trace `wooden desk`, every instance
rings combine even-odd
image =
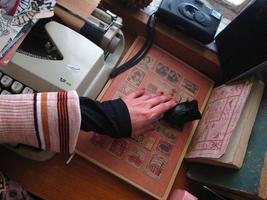
[[[52,200],[64,199],[81,200],[91,199],[104,200],[118,200],[122,199],[133,200],[145,200],[154,199],[141,191],[94,165],[78,156],[75,157],[69,165],[65,165],[68,156],[64,155],[56,155],[52,160],[45,162],[36,162],[23,158],[0,146],[0,170],[13,179],[18,181],[28,190],[42,198]],[[218,68],[218,61],[215,54],[196,45],[179,38],[175,38],[176,34],[170,35],[167,29],[157,29],[158,35],[155,41],[159,44],[162,43],[165,48],[176,54],[178,49],[179,57],[185,60],[191,60],[193,65],[199,64],[200,67],[214,68]],[[139,19],[140,15],[135,18],[133,12],[129,16],[125,18],[126,27],[131,34],[126,34],[126,50],[134,40],[133,30],[140,30],[144,29],[144,18]],[[185,174],[187,166],[183,163],[174,183],[173,188],[182,188],[190,190]],[[122,9],[119,14],[125,15],[125,11]],[[110,3],[110,1],[106,0],[103,2]],[[132,21],[134,26],[129,26]],[[136,28],[140,25],[141,29]]]
[[[156,26],[156,31],[154,43],[155,43],[159,46],[185,62],[216,81],[220,81],[221,77],[221,70],[218,57],[216,53],[205,47],[183,34],[157,21]],[[101,6],[109,9],[113,12],[123,18],[123,25],[124,30],[134,35],[146,35],[146,24],[148,20],[149,16],[145,13],[141,11],[137,11],[129,10],[116,0],[101,0]]]
[[[6,175],[20,183],[27,190],[42,198],[52,200],[64,199],[81,200],[95,199],[100,200],[126,200],[152,200],[153,198],[109,173],[86,160],[76,155],[70,164],[66,165],[65,163],[68,158],[68,155],[57,155],[51,160],[44,162],[37,162],[26,159],[1,146],[0,147],[0,171],[3,171]],[[173,188],[183,188],[188,189],[188,184],[185,176],[186,166],[183,164],[180,171],[177,176]],[[125,34],[126,40],[126,51],[135,39],[135,37],[127,33]]]
[[[42,198],[52,200],[66,199],[79,200],[92,200],[90,199],[105,200],[149,200],[153,198],[105,171],[76,155],[69,165],[64,164],[68,157],[65,155],[57,155],[51,160],[44,162],[37,162],[26,159],[19,156],[1,146],[0,147],[0,157],[1,159],[0,168],[6,175],[22,184],[26,190],[28,190]],[[187,181],[185,177],[185,166],[183,165],[178,175],[173,188],[187,188]]]

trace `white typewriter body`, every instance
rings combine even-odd
[[[44,59],[17,52],[16,53],[9,64],[2,69],[5,73],[31,87],[38,92],[49,91],[65,91],[76,90],[80,96],[86,96],[95,99],[102,89],[109,77],[111,70],[115,67],[121,56],[121,55],[124,48],[123,35],[121,31],[118,37],[121,37],[121,42],[114,52],[105,57],[104,54],[104,50],[83,36],[69,28],[56,22],[53,21],[46,24],[45,28],[51,40],[58,50],[63,58],[62,60],[52,60]]]

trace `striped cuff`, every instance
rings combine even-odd
[[[29,145],[46,150],[57,152],[71,153],[74,151],[77,141],[80,128],[81,118],[80,114],[79,97],[75,91],[68,92],[54,92],[19,95],[0,95],[0,143],[19,143]]]

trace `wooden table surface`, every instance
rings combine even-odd
[[[6,175],[20,183],[27,190],[44,199],[53,200],[57,200],[61,199],[68,200],[126,200],[150,200],[154,199],[143,192],[93,164],[86,160],[76,155],[69,165],[64,164],[68,158],[68,155],[58,154],[50,160],[45,162],[37,162],[21,157],[2,146],[0,146],[0,171],[3,171]],[[185,164],[183,164],[178,174],[173,186],[173,189],[178,188],[188,189],[189,187],[185,176],[186,168]],[[134,36],[126,32],[125,33],[126,42],[125,49],[127,51],[136,38]]]
[[[21,157],[2,146],[0,146],[0,156],[1,160],[0,165],[0,171],[2,171],[11,178],[22,184],[25,189],[30,191],[43,199],[56,200],[62,199],[81,200],[92,200],[90,199],[105,200],[152,200],[153,198],[116,177],[103,170],[86,160],[76,155],[69,165],[64,164],[69,157],[66,155],[56,155],[51,160],[43,162],[37,162]],[[173,189],[178,188],[183,188],[187,189],[188,185],[185,176],[185,165],[182,165],[174,184]]]
[[[29,160],[18,155],[8,150],[2,146],[0,146],[0,171],[2,171],[11,178],[17,181],[23,185],[25,189],[30,191],[43,199],[54,200],[64,199],[79,200],[95,199],[100,200],[149,200],[153,198],[132,186],[105,171],[86,160],[76,155],[69,165],[64,164],[69,157],[65,155],[57,155],[50,160],[45,162],[38,162]],[[186,56],[200,65],[207,66],[217,66],[217,58],[210,53],[195,53],[201,51],[192,45],[188,48],[183,45],[179,45],[186,51],[179,53],[184,53]],[[177,176],[172,189],[179,188],[190,190],[186,177],[185,178],[186,167],[185,163],[183,163]],[[131,45],[135,38],[126,33],[126,50]],[[161,42],[161,39],[165,41],[166,37],[159,38],[163,34],[159,34],[156,41]],[[188,51],[193,46],[192,51],[188,52]],[[180,40],[174,43],[179,44]],[[173,43],[169,41],[168,45]],[[133,31],[129,29],[131,33]]]

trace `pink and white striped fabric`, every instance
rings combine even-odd
[[[51,151],[58,152],[73,153],[76,145],[80,129],[81,117],[80,112],[79,97],[75,91],[71,91],[69,92],[55,92],[41,93],[17,95],[0,95],[0,143],[17,143],[24,144]]]

